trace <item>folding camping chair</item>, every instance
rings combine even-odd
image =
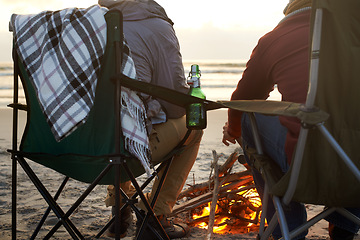
[[[35,230],[31,238],[35,238],[50,211],[54,212],[58,220],[55,226],[44,238],[50,238],[62,224],[73,239],[84,239],[84,237],[70,219],[71,215],[97,184],[115,185],[116,197],[115,226],[119,226],[120,218],[120,193],[123,197],[124,207],[131,206],[136,213],[140,211],[134,206],[139,196],[149,212],[144,216],[142,228],[148,227],[153,230],[159,239],[169,239],[152,209],[165,178],[166,174],[162,176],[158,189],[151,203],[147,201],[142,191],[156,175],[160,168],[165,167],[165,174],[170,166],[173,156],[182,150],[189,131],[179,145],[166,156],[159,167],[140,187],[135,178],[146,172],[139,161],[125,149],[121,130],[120,111],[121,87],[120,82],[125,76],[119,70],[123,60],[123,51],[122,14],[118,11],[110,11],[105,14],[107,29],[107,43],[101,66],[101,76],[97,84],[94,103],[85,122],[69,135],[60,141],[56,141],[43,113],[27,71],[27,66],[20,60],[15,44],[13,52],[14,68],[14,96],[13,103],[9,105],[13,110],[13,136],[12,149],[8,150],[12,157],[12,237],[16,240],[17,205],[17,164],[19,163],[46,201],[49,207],[39,225]],[[57,193],[53,198],[29,165],[27,159],[52,169],[66,176]],[[64,212],[56,202],[69,177],[83,182],[90,183],[88,187],[71,208]],[[27,122],[19,147],[17,139],[18,131],[18,110],[27,110]],[[133,196],[129,197],[119,188],[119,183],[130,180],[138,192]],[[25,92],[26,100],[26,105],[18,103],[19,75]],[[158,232],[147,223],[151,217],[160,231]],[[116,239],[120,238],[120,230],[116,228]],[[99,237],[111,223],[111,222],[96,236]],[[135,80],[127,77],[130,86]],[[191,101],[195,101],[193,97]]]
[[[255,140],[256,150],[248,148],[247,153],[250,157],[254,167],[261,173],[265,182],[265,191],[263,199],[263,210],[265,212],[269,200],[273,200],[276,212],[266,228],[264,222],[265,213],[263,212],[258,239],[267,239],[279,223],[284,239],[292,239],[319,221],[334,212],[338,212],[360,226],[360,219],[344,208],[360,207],[360,156],[357,149],[360,138],[359,132],[360,122],[359,96],[357,92],[360,73],[358,65],[360,54],[359,50],[360,34],[359,1],[345,1],[347,2],[313,0],[312,12],[312,20],[313,28],[309,86],[307,100],[305,105],[282,102],[258,101],[249,102],[247,107],[237,108],[249,114]],[[263,153],[254,114],[256,113],[298,117],[301,121],[302,125],[294,157],[291,163],[290,169],[284,176],[276,164]],[[325,206],[323,211],[290,233],[284,213],[284,208],[292,201]],[[225,104],[230,106],[239,104],[234,102]]]
[[[360,73],[358,67],[354,65],[359,62],[360,22],[358,12],[360,8],[359,1],[355,0],[345,2],[313,0],[312,14],[313,34],[309,91],[305,105],[297,103],[255,100],[249,100],[205,102],[207,110],[222,108],[229,108],[245,112],[250,115],[256,146],[255,152],[247,151],[253,161],[253,165],[261,172],[266,183],[263,201],[263,209],[267,208],[268,200],[272,199],[276,208],[276,214],[265,228],[265,214],[263,211],[258,238],[267,240],[279,222],[284,239],[288,240],[296,236],[333,212],[338,212],[360,226],[360,219],[344,208],[351,207],[360,207],[360,160],[356,143],[360,141],[359,128],[359,101],[357,92]],[[263,153],[256,123],[254,113],[295,117],[301,121],[302,126],[294,158],[288,171],[284,176],[276,165]],[[292,201],[326,206],[324,210],[293,231],[289,232],[284,214],[283,208]]]

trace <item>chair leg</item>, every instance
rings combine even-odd
[[[278,216],[274,215],[271,220],[262,236],[261,237],[260,239],[262,240],[266,240],[269,239],[270,236],[273,231],[277,225],[278,223],[277,217]]]
[[[165,180],[167,176],[167,173],[172,161],[173,157],[166,162],[166,169],[165,167],[164,173],[161,178],[157,189],[150,205],[151,209],[152,214],[153,213],[153,211],[152,210],[155,205],[159,194]],[[149,210],[148,213],[144,219],[143,218],[143,222],[137,237],[138,238],[140,239],[142,235],[143,230],[147,224],[149,217],[151,216]],[[162,232],[163,228],[158,219],[156,217],[156,223],[158,223],[158,227]],[[158,237],[159,239],[163,239],[162,237],[158,235],[156,231],[153,229],[151,229],[153,233],[155,233]],[[167,240],[168,238],[168,237],[166,233],[165,234]],[[153,215],[156,216],[153,214],[151,215]]]
[[[15,156],[13,154],[12,159],[12,239],[16,240],[17,224],[17,160]]]
[[[42,218],[39,223],[33,234],[30,239],[35,239],[41,228],[45,221],[51,210],[51,209],[52,208],[48,207]],[[59,188],[54,197],[54,200],[57,201],[57,200],[65,186],[69,179],[69,177],[65,177],[65,178]]]
[[[17,227],[17,170],[17,158],[14,152],[11,153],[12,163],[12,239],[16,239]],[[14,106],[18,105],[19,83],[19,75],[18,56],[14,47],[12,51],[13,55],[13,102]],[[13,107],[12,139],[12,150],[17,152],[18,144],[18,107]]]
[[[17,160],[38,190],[55,214],[59,220],[59,221],[53,228],[43,239],[49,239],[57,230],[62,224],[66,229],[73,239],[85,239],[80,232],[70,220],[69,217],[89,194],[101,180],[109,171],[113,165],[108,165],[93,182],[89,186],[85,191],[67,212],[65,214],[63,211],[57,204],[56,201],[50,194],[27,163],[25,159],[21,157],[18,157]]]
[[[122,160],[120,156],[118,160],[117,158],[115,161],[117,163],[115,166],[115,173],[116,171],[115,180],[115,238],[116,240],[120,240],[120,228],[119,230],[120,222],[120,217],[121,213],[119,212],[120,206],[120,191],[119,193],[120,187],[120,177],[121,173],[120,168],[121,165],[118,163],[122,162]]]
[[[129,177],[131,181],[139,195],[140,198],[143,202],[147,210],[148,211],[146,216],[140,229],[140,231],[136,239],[140,239],[139,237],[142,233],[144,228],[147,224],[149,217],[152,217],[162,236],[163,235],[166,239],[170,239],[169,238],[166,233],[155,214],[152,208],[153,206],[150,205],[137,182],[131,171],[127,165],[128,164],[124,163],[123,166]],[[154,232],[158,237],[159,239],[163,239],[156,231]],[[159,185],[160,189],[162,187],[162,183],[160,183]],[[170,159],[168,164],[172,164]],[[154,199],[152,203],[156,203],[154,201]]]
[[[328,208],[323,211],[307,221],[307,222],[298,227],[290,232],[290,237],[293,238],[305,231],[318,222],[335,211],[335,208]]]
[[[60,208],[41,182],[37,177],[25,160],[24,158],[20,157],[17,160],[28,176],[34,184],[41,194],[53,211],[58,218],[64,226],[73,239],[79,239],[75,232],[78,232],[78,230],[72,226],[71,222],[67,218],[61,208]]]
[[[337,213],[338,212],[345,217],[347,217],[347,218],[355,223],[358,223],[356,224],[360,225],[360,218],[356,216],[347,210],[343,208],[336,208]]]
[[[260,237],[264,234],[265,228],[265,220],[267,212],[268,203],[269,199],[268,187],[266,183],[265,186],[264,193],[263,197],[262,202],[262,212],[260,221],[259,232],[259,237]]]
[[[101,180],[110,170],[112,167],[112,165],[110,164],[105,167],[105,168],[97,177],[88,187],[84,192],[65,214],[64,217],[66,219],[72,224],[75,230],[76,231],[82,236],[81,234],[68,218],[70,217],[70,216],[77,208],[90,193]],[[63,223],[62,221],[59,221],[48,234],[45,238],[47,239],[51,237]]]
[[[273,196],[274,205],[276,210],[280,227],[282,233],[283,239],[288,240],[290,240],[290,235],[288,227],[286,221],[285,213],[284,212],[281,204],[281,200],[277,196]]]
[[[167,176],[167,174],[173,159],[173,157],[167,161],[165,169],[163,174],[159,182],[158,188],[157,188],[151,203],[150,205],[152,209],[155,206],[158,196],[161,190],[165,180]]]
[[[136,198],[139,196],[138,192],[136,192],[130,197],[123,191],[121,189],[120,193],[122,196],[125,203],[121,209],[126,208],[124,207],[130,206],[138,217],[139,216],[141,215],[140,211],[134,204],[138,202]],[[165,163],[159,165],[154,173],[142,183],[140,188],[142,192],[157,175],[156,173],[158,172],[168,164],[164,162]],[[115,216],[113,216],[107,223],[98,233],[95,237],[96,239],[100,238],[115,220]]]
[[[173,157],[171,157],[166,164],[166,166],[163,174],[161,178],[157,189],[152,200],[151,205],[150,203],[151,211],[155,205],[159,194],[161,190],[165,180],[167,176],[167,174],[173,159]],[[156,218],[158,225],[158,226],[162,232],[163,229],[163,228],[158,219]],[[169,238],[165,232],[164,230],[163,232],[166,234],[163,236],[167,237],[164,239],[169,239]],[[139,236],[141,236],[140,233]],[[144,222],[146,222],[145,220]]]

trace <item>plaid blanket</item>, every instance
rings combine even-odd
[[[101,60],[105,51],[107,30],[104,15],[108,10],[95,5],[86,9],[71,8],[58,11],[46,11],[33,15],[13,15],[10,20],[13,27],[16,48],[19,56],[25,65],[36,92],[39,103],[56,140],[60,141],[71,133],[81,124],[85,122],[95,98],[95,91],[101,67]],[[145,106],[137,94],[129,89],[122,88],[122,100],[121,121],[127,149],[141,161],[147,173],[150,174],[150,155],[148,136],[146,126],[147,119]],[[131,78],[136,79],[136,73],[135,68],[128,45],[124,41],[124,49],[123,64],[121,68],[122,73]]]

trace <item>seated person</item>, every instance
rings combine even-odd
[[[307,94],[309,71],[309,52],[311,0],[290,0],[284,11],[285,17],[273,30],[260,39],[253,52],[241,79],[230,100],[241,100],[266,99],[276,83],[278,89],[282,95],[282,101],[305,103]],[[300,129],[300,122],[295,118],[271,116],[255,114],[264,153],[276,161],[284,173],[288,170],[297,141]],[[255,144],[252,135],[250,121],[247,115],[230,109],[228,113],[228,121],[223,128],[223,144],[240,142],[240,136],[243,147],[247,146],[255,148]],[[333,215],[329,216],[329,234],[332,240],[353,239],[359,227],[343,217]],[[290,231],[301,225],[307,218],[305,206],[301,203],[291,202],[285,210],[286,218],[288,222]],[[254,182],[261,197],[264,190],[264,183],[260,173],[253,169]],[[273,204],[270,200],[266,218],[269,223],[275,211]],[[282,234],[278,226],[272,234],[275,239],[281,238]],[[304,239],[307,233],[303,232],[294,239]],[[354,213],[360,214],[359,209],[354,209]]]
[[[124,21],[124,34],[131,50],[137,73],[137,79],[179,91],[186,94],[189,88],[186,82],[178,40],[172,27],[173,23],[168,17],[164,9],[153,0],[114,0],[99,0],[99,4],[110,9],[119,9],[123,13]],[[202,130],[193,130],[185,143],[186,147],[180,155],[175,156],[155,206],[154,211],[170,238],[177,238],[184,237],[188,232],[188,227],[184,224],[170,222],[165,216],[171,213],[174,206],[197,156],[202,134]],[[152,123],[152,129],[149,137],[152,154],[152,161],[156,163],[172,150],[183,138],[187,131],[185,119],[185,109],[151,97],[147,95],[142,95],[148,107],[147,113]],[[131,213],[128,207],[121,217],[121,234],[126,236],[126,230],[129,224],[128,219]],[[107,205],[113,205],[115,197],[113,186],[108,186],[108,196],[106,200]],[[129,181],[120,186],[130,196],[133,188]],[[153,239],[153,234],[149,231],[142,236]],[[111,226],[108,232],[113,235],[115,226]],[[157,178],[152,188],[156,189],[158,182]],[[153,191],[147,196],[151,201],[154,191]],[[140,208],[144,208],[140,203]]]

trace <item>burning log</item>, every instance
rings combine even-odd
[[[173,211],[170,216],[173,216],[185,211],[192,210],[194,209],[210,202],[213,194],[212,192],[206,192],[208,193],[201,194],[196,197],[194,197],[183,203],[178,205],[174,206]],[[221,186],[219,192],[219,198],[227,196],[229,194],[233,194],[253,188],[255,188],[255,186],[251,184],[253,181],[252,177],[248,176],[247,178],[231,183],[230,184]],[[246,185],[248,186],[238,189],[238,187],[243,186],[244,186]],[[236,189],[232,190],[230,190],[234,188]]]
[[[221,226],[225,224],[232,225],[239,225],[239,222],[241,222],[241,225],[248,225],[248,223],[257,224],[258,224],[258,219],[250,219],[239,216],[238,216],[234,218],[241,221],[238,221],[234,220],[233,216],[229,214],[219,213],[218,213],[214,215],[218,218],[222,218],[229,217],[233,218],[231,221],[231,219],[226,221],[219,224],[215,224],[215,226]],[[200,223],[209,221],[209,217],[210,216],[207,215],[194,219],[189,220],[187,224],[190,226],[194,226]]]
[[[208,239],[213,239],[213,233],[230,231],[234,232],[242,233],[257,229],[261,213],[261,201],[259,196],[256,191],[253,181],[249,166],[244,162],[243,155],[239,156],[238,152],[233,152],[221,167],[217,164],[218,156],[214,150],[213,153],[214,160],[212,164],[215,173],[208,181],[198,184],[194,184],[179,194],[179,199],[187,199],[180,204],[175,206],[171,215],[172,216],[182,213],[187,212],[190,217],[187,221],[189,225],[195,226],[203,228],[208,228]],[[247,170],[231,173],[233,165],[238,160]]]

